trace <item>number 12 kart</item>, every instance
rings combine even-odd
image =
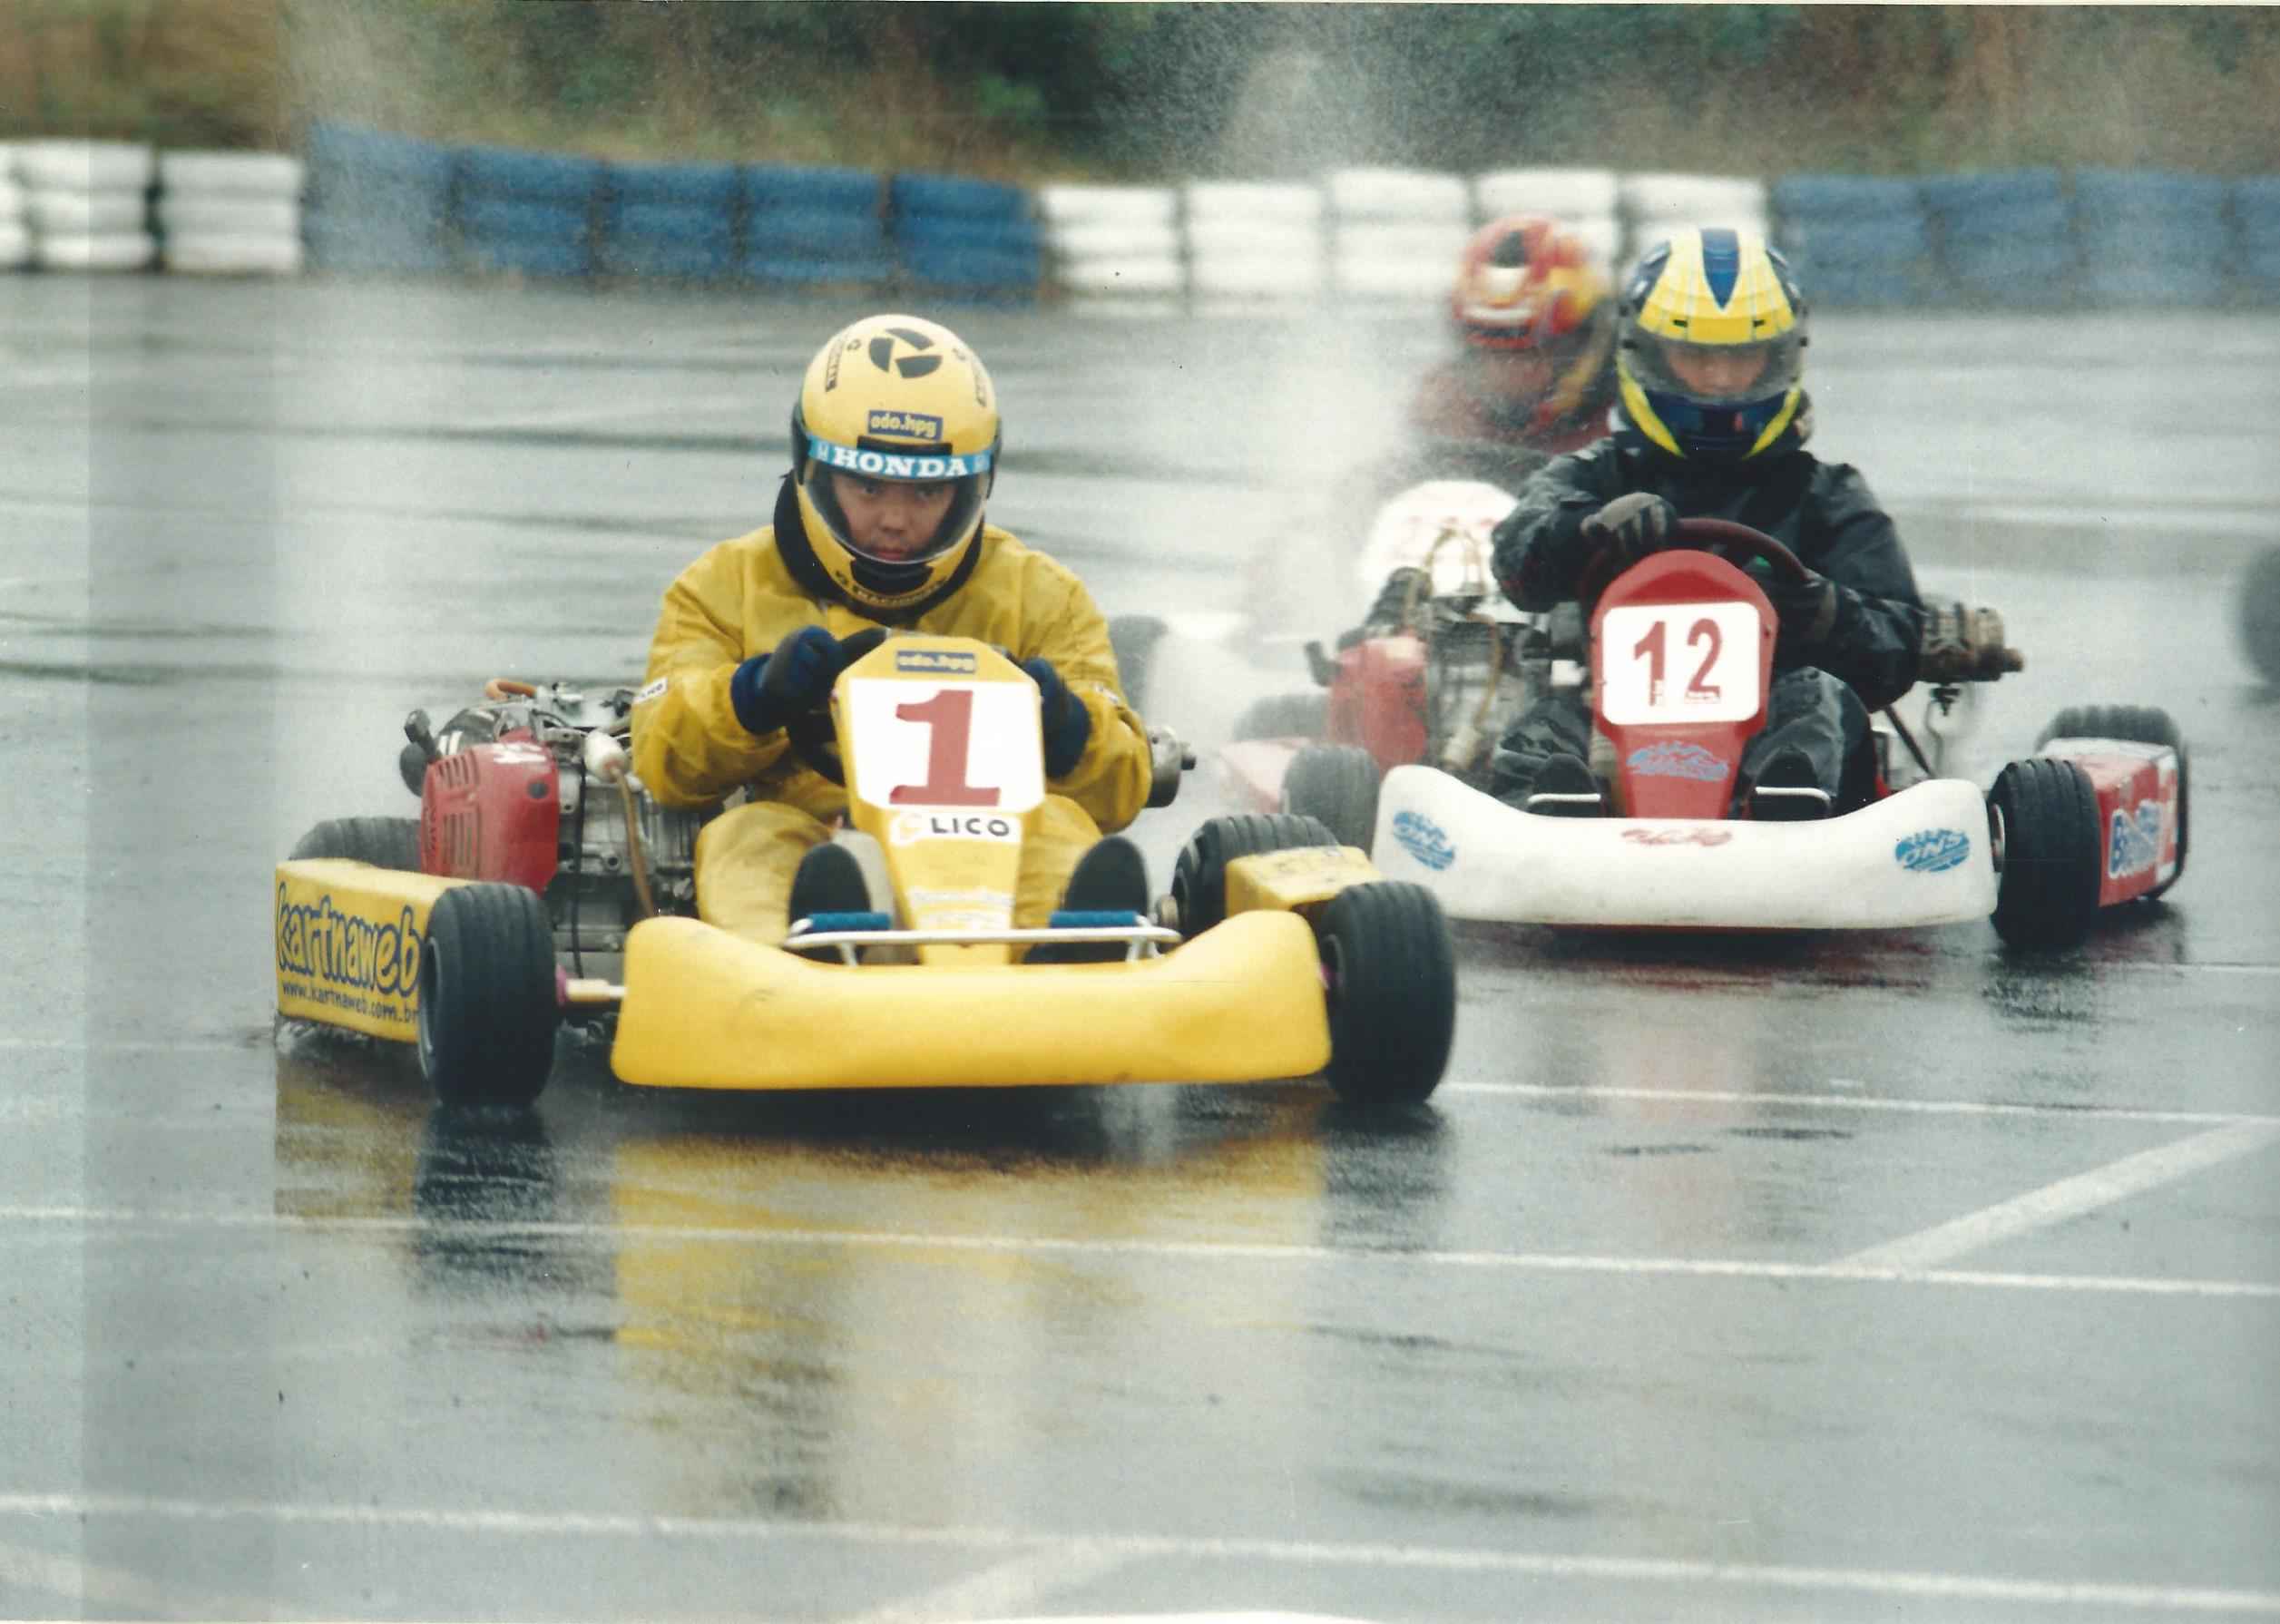
[[[1422,1101],[1438,1083],[1452,1042],[1455,997],[1449,927],[1430,889],[1388,879],[1312,818],[1255,816],[1211,819],[1186,844],[1154,916],[1059,913],[1037,929],[1012,924],[1023,846],[1045,794],[1036,685],[994,648],[970,640],[905,634],[887,639],[840,675],[828,708],[791,730],[801,760],[846,786],[849,827],[837,832],[866,875],[869,908],[795,920],[780,944],[738,937],[694,917],[693,849],[705,813],[661,809],[625,770],[631,694],[621,690],[597,709],[575,694],[494,683],[494,705],[462,713],[437,737],[416,711],[403,768],[423,796],[420,819],[352,818],[318,825],[275,875],[279,1013],[416,1044],[424,1072],[445,1101],[526,1104],[543,1089],[565,1019],[610,1032],[612,1071],[630,1085],[745,1090],[1268,1081],[1323,1074],[1341,1098],[1367,1102]],[[1185,761],[1178,741],[1158,734],[1155,806],[1169,802]],[[1104,944],[1111,962],[1020,963],[1030,946]]]
[[[2100,909],[2163,894],[2181,874],[2186,849],[2187,752],[2167,716],[2147,707],[2079,707],[2060,712],[2030,758],[2009,763],[1988,793],[1965,779],[1930,777],[1897,788],[1887,759],[1852,775],[1873,788],[1813,820],[1760,820],[1735,797],[1743,748],[1765,726],[1777,621],[1769,602],[1744,570],[1702,548],[1723,548],[1796,576],[1805,569],[1779,542],[1738,523],[1690,518],[1677,528],[1678,546],[1642,560],[1610,583],[1591,614],[1586,664],[1594,717],[1593,758],[1600,816],[1548,816],[1511,807],[1453,776],[1421,765],[1394,767],[1378,789],[1372,850],[1385,872],[1434,888],[1453,918],[1569,926],[1802,931],[1918,926],[1989,917],[2007,944],[2051,947],[2080,942]],[[1995,637],[1926,660],[1926,680],[1991,680],[2021,661]]]

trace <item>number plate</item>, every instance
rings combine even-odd
[[[1599,705],[1606,721],[1617,725],[1746,720],[1759,710],[1760,618],[1753,604],[1727,601],[1697,604],[1629,605],[1610,609],[1602,619],[1599,644]]]
[[[985,808],[1016,817],[1041,803],[1044,794],[1037,690],[1029,681],[930,682],[856,679],[847,683],[848,729],[854,741],[853,793],[873,806],[896,810],[916,807]]]

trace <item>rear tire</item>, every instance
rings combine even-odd
[[[527,1106],[538,1098],[551,1072],[560,1013],[552,926],[542,898],[523,886],[502,884],[476,884],[448,889],[433,905],[422,950],[417,1009],[418,1051],[422,1070],[439,1100],[449,1105]]]
[[[1245,814],[1211,818],[1199,827],[1177,856],[1170,891],[1183,937],[1191,938],[1222,923],[1226,916],[1226,868],[1236,858],[1270,851],[1339,845],[1330,830],[1316,818],[1287,814]]]
[[[355,860],[392,870],[420,873],[418,819],[387,817],[358,817],[323,821],[312,827],[292,847],[288,860],[321,858]]]
[[[1233,728],[1233,739],[1238,741],[1289,738],[1319,739],[1326,729],[1327,695],[1318,691],[1268,696],[1253,702],[1238,717]]]
[[[1991,920],[2004,943],[2020,947],[2070,947],[2083,941],[2098,911],[2103,867],[2103,836],[2095,792],[2086,774],[2070,761],[2040,756],[2012,762],[2001,769],[1991,795],[1991,808],[2001,833],[1997,905]]]
[[[1365,748],[1345,745],[1316,744],[1305,747],[1291,759],[1283,782],[1282,805],[1286,813],[1316,817],[1328,828],[1339,844],[1356,847],[1367,854],[1372,846],[1381,778],[1375,758]]]
[[[2104,738],[2156,745],[2174,749],[2177,759],[2177,864],[2170,878],[2145,894],[2142,900],[2152,900],[2162,895],[2182,877],[2187,858],[2188,826],[2188,754],[2180,732],[2171,717],[2160,708],[2135,706],[2083,706],[2062,709],[2035,741],[2038,749],[2053,739],[2069,737]]]
[[[1453,1042],[1456,999],[1453,953],[1448,925],[1436,898],[1425,887],[1404,882],[1375,882],[1348,887],[1331,899],[1321,914],[1316,937],[1325,970],[1333,1054],[1325,1076],[1341,1100],[1358,1105],[1377,1106],[1421,1102],[1432,1094],[1446,1068]]]

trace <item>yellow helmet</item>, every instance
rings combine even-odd
[[[1000,449],[1001,425],[993,386],[979,357],[950,330],[934,322],[900,313],[870,316],[844,328],[820,348],[807,367],[791,420],[793,484],[808,544],[833,585],[858,610],[889,615],[913,611],[946,588],[975,546]],[[842,482],[951,487],[951,501],[933,533],[913,549],[889,553],[858,544],[839,496]]]
[[[1648,250],[1626,283],[1621,306],[1618,363],[1620,410],[1629,426],[1661,451],[1691,463],[1742,462],[1803,435],[1802,357],[1807,337],[1806,307],[1783,258],[1755,233],[1722,228],[1684,230]]]

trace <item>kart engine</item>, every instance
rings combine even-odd
[[[663,808],[631,780],[609,783],[588,769],[587,740],[599,732],[622,742],[634,690],[621,687],[597,701],[558,682],[543,689],[494,680],[487,702],[460,710],[437,732],[424,710],[410,713],[400,766],[406,783],[422,797],[422,866],[431,873],[521,884],[543,895],[553,922],[557,951],[582,974],[610,973],[630,927],[650,912],[690,914],[694,908],[694,850],[697,834],[713,812]]]
[[[1565,651],[1559,647],[1561,629],[1545,617],[1517,615],[1500,602],[1474,603],[1465,599],[1441,597],[1427,604],[1420,619],[1430,652],[1426,664],[1426,724],[1429,762],[1479,786],[1485,786],[1491,747],[1513,724],[1531,699],[1554,680],[1557,657],[1577,658],[1580,650],[1580,622]]]

